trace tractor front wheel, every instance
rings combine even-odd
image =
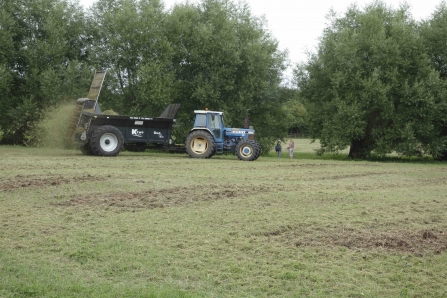
[[[121,150],[123,146],[124,140],[122,134],[119,129],[113,126],[106,125],[98,128],[93,132],[91,139],[91,147],[93,151],[96,155],[103,156],[114,156],[118,155]]]
[[[237,156],[240,160],[247,161],[251,161],[255,160],[259,157],[261,152],[261,148],[259,144],[255,141],[251,140],[242,140],[236,145],[235,152]]]
[[[202,131],[198,130],[192,132],[187,136],[185,144],[186,150],[189,156],[195,158],[208,158],[212,157],[215,153],[216,149],[216,145],[213,137],[206,131]]]

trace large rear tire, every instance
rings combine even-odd
[[[216,150],[216,145],[214,139],[211,134],[206,131],[197,130],[192,132],[187,136],[185,144],[186,150],[189,156],[193,158],[210,158],[215,154]]]
[[[93,132],[91,139],[91,146],[92,150],[96,155],[101,156],[117,156],[123,147],[124,140],[120,130],[113,126],[106,125],[98,128]]]
[[[239,159],[245,161],[253,161],[257,159],[260,155],[261,151],[260,145],[255,141],[251,140],[242,140],[236,145],[235,152],[238,158]]]

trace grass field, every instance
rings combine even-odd
[[[349,161],[345,155],[316,157],[311,151],[318,145],[297,139],[295,159],[290,160],[284,151],[283,158],[277,159],[274,152],[253,162],[239,162],[235,156],[216,156],[208,160],[189,159],[185,154],[139,153],[123,152],[118,157],[108,158],[84,156],[73,150],[0,146],[0,297],[447,297],[447,164],[428,160],[388,159],[384,161]]]

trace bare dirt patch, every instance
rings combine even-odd
[[[341,229],[314,229],[310,227],[302,229],[296,227],[286,226],[282,226],[275,229],[257,234],[256,236],[270,237],[270,240],[281,242],[293,247],[304,247],[308,246],[312,247],[325,246],[340,246],[355,250],[368,250],[375,249],[380,250],[397,251],[412,254],[416,256],[421,256],[427,253],[432,253],[439,254],[447,250],[447,227],[443,227],[439,229],[411,231],[407,230],[396,230],[385,232],[374,230],[359,230],[351,229],[347,230]]]
[[[108,194],[97,194],[79,197],[74,197],[67,201],[56,203],[59,206],[86,206],[111,207],[118,208],[122,211],[135,211],[139,209],[146,209],[163,208],[188,205],[198,202],[209,201],[215,201],[227,199],[241,199],[258,194],[263,194],[277,191],[276,187],[266,186],[252,186],[242,187],[235,189],[228,189],[221,185],[196,185],[188,187],[176,187],[164,189],[155,189],[138,192],[123,192]]]
[[[12,178],[8,178],[0,179],[0,191],[12,191],[20,188],[33,187],[42,187],[53,186],[70,183],[80,183],[90,181],[98,181],[103,180],[106,178],[93,176],[89,174],[84,174],[84,175],[72,177],[66,177],[59,175],[49,176],[43,177],[35,175],[18,175]]]

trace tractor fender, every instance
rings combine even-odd
[[[189,133],[190,134],[194,131],[205,131],[212,135],[213,135],[211,131],[207,128],[206,127],[202,127],[200,128],[192,128]]]

